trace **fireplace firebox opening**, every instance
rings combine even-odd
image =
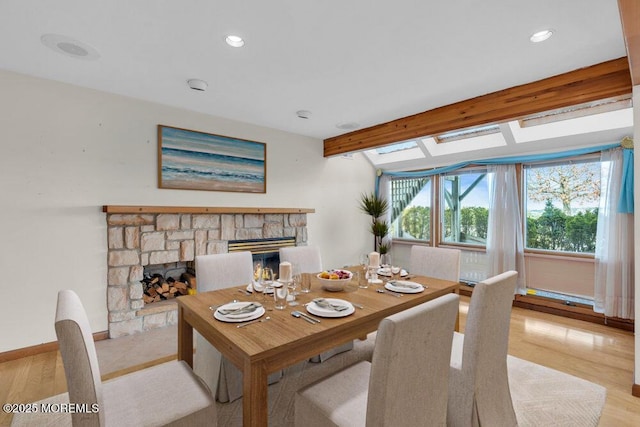
[[[285,237],[281,238],[255,239],[236,240],[229,241],[228,246],[228,253],[246,251],[251,251],[254,267],[254,272],[259,270],[255,267],[259,264],[260,268],[269,267],[277,274],[279,270],[280,257],[279,256],[279,248],[286,247],[296,246],[296,241],[295,237]],[[253,278],[257,280],[258,277]]]

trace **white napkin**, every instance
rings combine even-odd
[[[256,281],[252,281],[247,287],[247,290],[251,292],[255,291],[256,292],[262,292],[263,290],[263,286],[261,285]]]
[[[398,280],[400,281],[392,281],[388,282],[390,285],[399,288],[419,289],[423,287],[420,283],[406,281],[402,281]]]

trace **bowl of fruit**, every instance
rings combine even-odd
[[[352,279],[353,275],[352,271],[337,269],[327,270],[320,273],[317,276],[321,283],[323,288],[328,291],[340,291],[344,290],[344,286]]]

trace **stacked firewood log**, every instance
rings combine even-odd
[[[196,287],[196,279],[194,275],[187,272],[181,274],[179,281],[172,277],[165,278],[162,274],[145,274],[141,282],[143,287],[143,299],[146,304],[174,298],[182,295],[186,295],[195,291]]]

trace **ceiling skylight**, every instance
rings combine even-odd
[[[434,138],[437,143],[444,143],[486,135],[497,133],[501,132],[500,131],[499,125],[485,125],[476,127],[453,131],[438,135],[434,137]]]
[[[633,109],[630,96],[622,96],[537,114],[499,124],[492,124],[450,131],[436,137],[426,136],[403,141],[383,147],[361,151],[375,168],[386,170],[417,170],[454,164],[458,162],[522,154],[544,153],[562,148],[579,147],[609,143],[620,140],[633,132]]]
[[[382,155],[391,153],[405,150],[417,147],[417,143],[414,141],[406,141],[403,142],[387,146],[376,148],[376,153]]]
[[[526,117],[520,120],[520,126],[525,127],[534,126],[588,116],[632,107],[631,95],[628,95],[620,97],[600,100],[584,104],[577,105],[555,110],[543,112]]]

